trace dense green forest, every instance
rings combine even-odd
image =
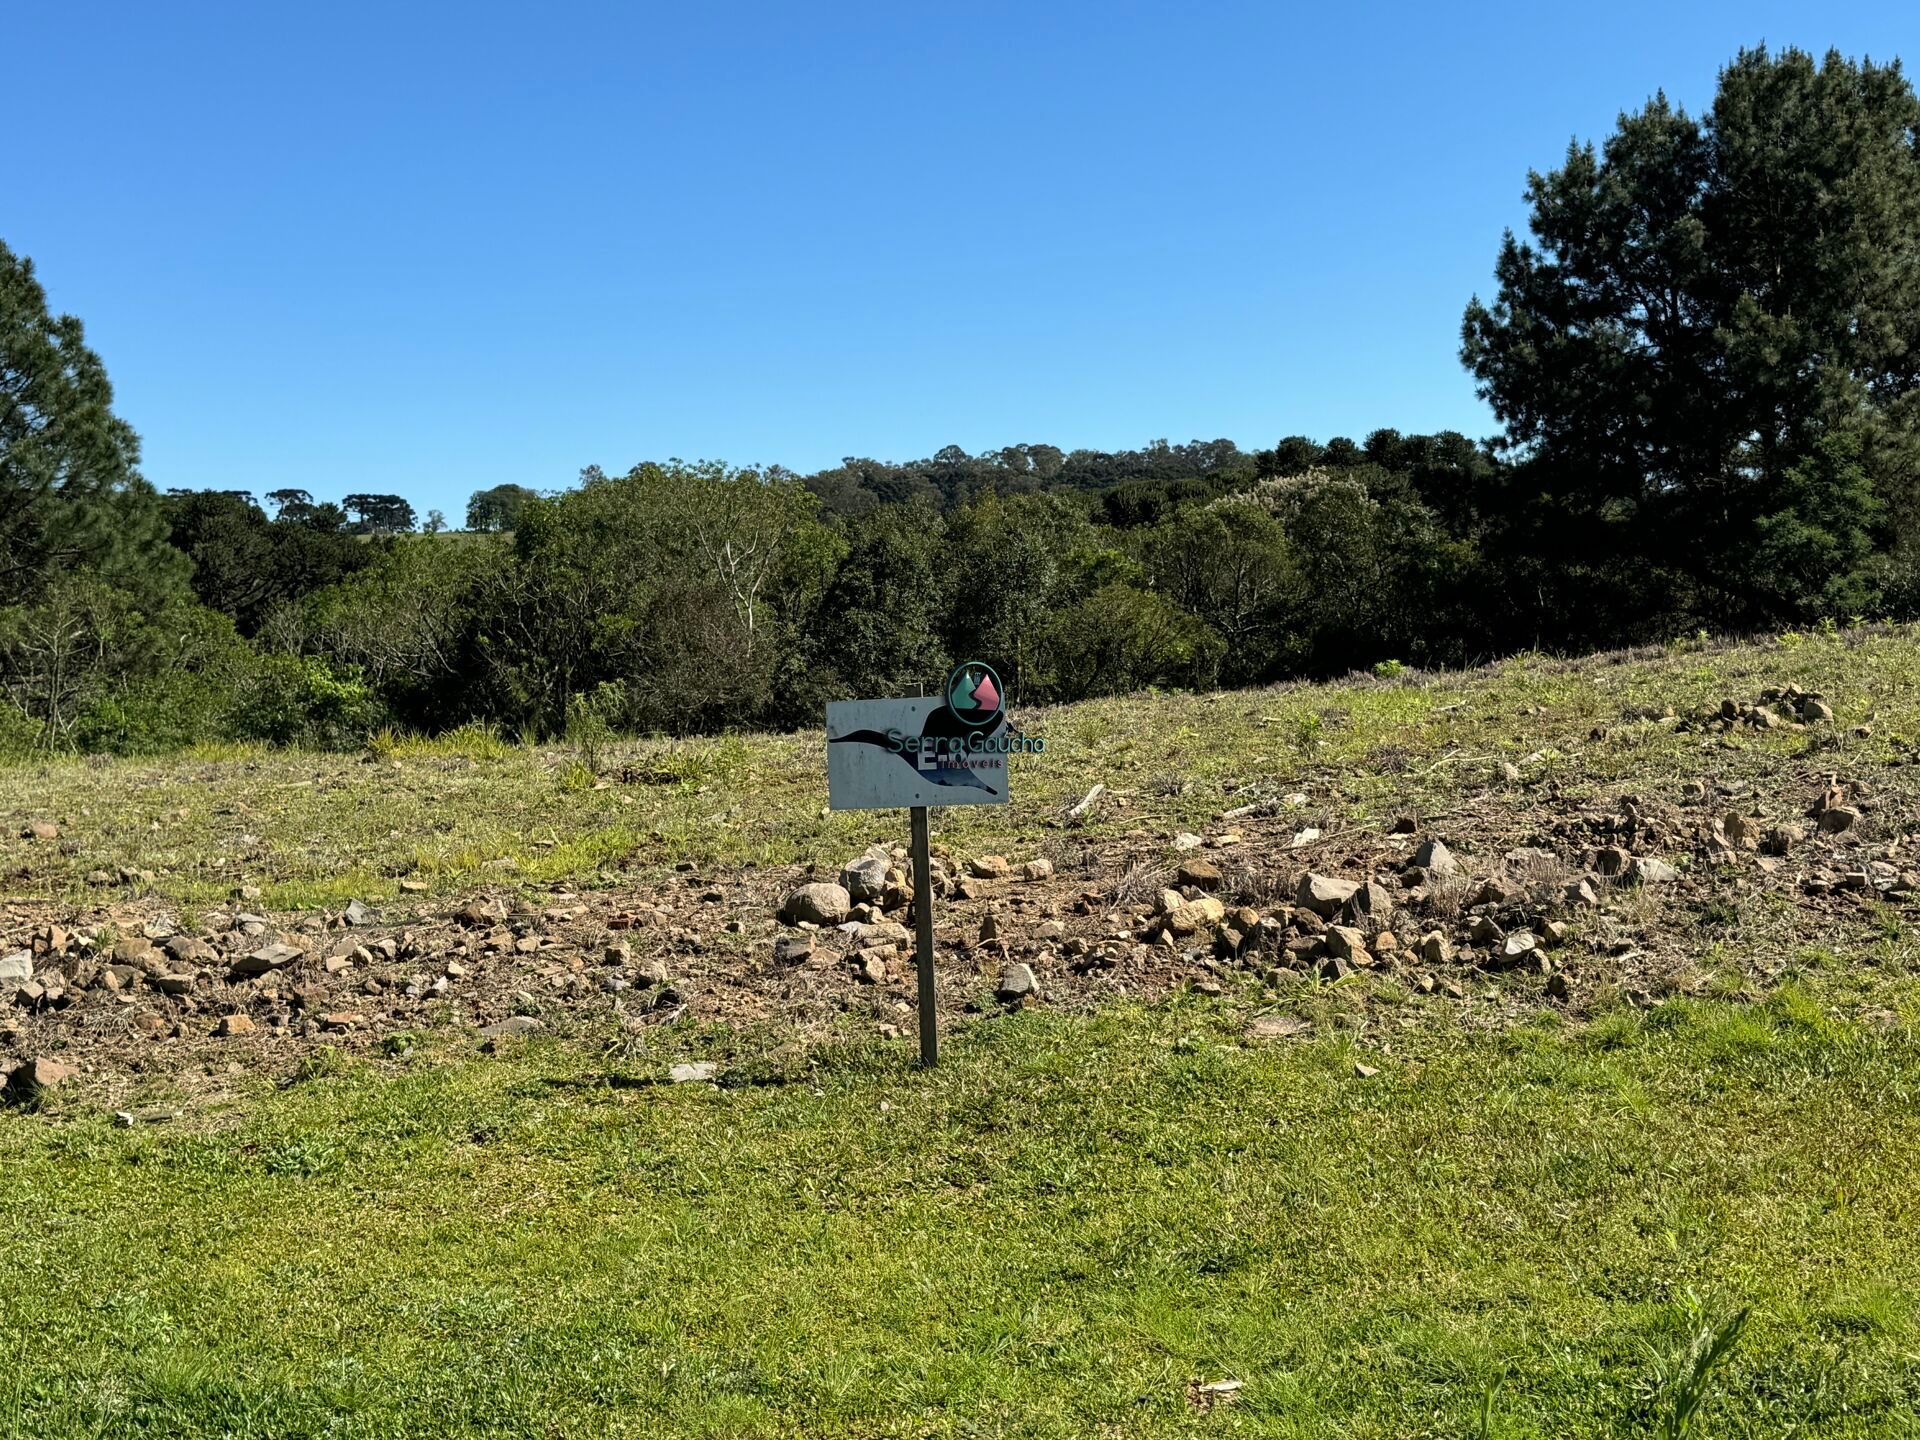
[[[216,738],[350,745],[383,724],[439,730],[475,720],[538,736],[580,724],[667,732],[816,724],[828,698],[910,692],[962,656],[995,661],[1018,701],[1041,702],[1142,688],[1245,685],[1379,664],[1461,664],[1524,648],[1574,649],[1920,611],[1920,104],[1899,66],[1760,50],[1740,54],[1699,118],[1658,97],[1527,183],[1531,238],[1505,237],[1491,298],[1466,305],[1460,356],[1503,433],[1290,438],[1251,453],[1224,439],[1106,453],[1033,444],[898,463],[853,458],[813,475],[672,460],[611,475],[592,467],[560,494],[506,484],[473,495],[462,532],[395,495],[157,490],[138,471],[139,445],[77,320],[51,314],[31,262],[0,244],[0,750],[150,751]]]

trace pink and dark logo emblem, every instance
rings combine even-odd
[[[977,661],[969,661],[956,666],[949,675],[946,685],[947,707],[966,730],[977,733],[991,730],[1001,722],[1004,712],[1003,693],[999,677],[992,667]]]

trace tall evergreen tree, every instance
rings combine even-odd
[[[50,576],[85,569],[116,585],[149,596],[175,588],[186,567],[168,545],[157,495],[136,470],[140,443],[132,428],[112,412],[112,389],[99,358],[85,343],[81,321],[70,315],[52,316],[31,261],[0,242],[0,605],[34,597]]]
[[[1784,585],[1764,568],[1789,556],[1865,564],[1860,537],[1880,514],[1913,538],[1920,468],[1920,102],[1898,65],[1745,50],[1722,74],[1713,107],[1697,120],[1661,97],[1622,117],[1602,147],[1572,146],[1561,169],[1528,177],[1534,245],[1507,236],[1497,264],[1498,294],[1490,307],[1475,299],[1465,313],[1462,356],[1506,429],[1505,444],[1523,464],[1508,495],[1508,549],[1516,559],[1563,558],[1564,615],[1600,615],[1610,624],[1674,605],[1684,617],[1722,626],[1787,618],[1869,590],[1865,574]],[[1855,462],[1870,483],[1850,483]]]

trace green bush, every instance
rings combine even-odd
[[[233,727],[238,736],[280,746],[301,745],[328,748],[344,748],[361,744],[385,719],[380,703],[356,671],[340,672],[314,656],[265,655],[242,687],[240,700],[233,714]]]

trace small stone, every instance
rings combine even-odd
[[[1030,881],[1043,880],[1053,876],[1055,867],[1051,860],[1041,857],[1027,862],[1023,867],[1024,878]]]
[[[1353,1067],[1353,1073],[1356,1078],[1363,1079],[1373,1078],[1380,1074],[1380,1068],[1356,1061]]]
[[[1162,924],[1169,933],[1176,935],[1189,935],[1210,929],[1224,920],[1225,910],[1223,902],[1211,895],[1188,902],[1184,902],[1164,917]]]
[[[1459,864],[1449,849],[1439,838],[1428,838],[1416,849],[1410,863],[1427,871],[1430,876],[1442,879],[1451,878],[1459,874]]]
[[[866,950],[858,953],[851,961],[850,966],[855,979],[863,984],[876,985],[884,984],[888,975],[888,956],[886,952],[875,950]]]
[[[1353,964],[1365,964],[1371,958],[1365,934],[1358,929],[1336,925],[1328,928],[1325,938],[1328,950],[1333,956]]]
[[[29,1095],[57,1088],[77,1079],[79,1072],[76,1066],[47,1057],[40,1057],[32,1060],[15,1072],[14,1080]]]
[[[1808,697],[1802,701],[1800,708],[1800,717],[1804,723],[1831,723],[1834,717],[1834,713],[1830,705],[1819,699]]]
[[[365,1023],[365,1016],[357,1012],[331,1012],[319,1015],[316,1020],[321,1029],[332,1032],[342,1032],[354,1029]]]
[[[1679,871],[1671,865],[1659,859],[1650,857],[1639,857],[1632,862],[1631,877],[1636,884],[1646,885],[1671,883],[1679,879]]]
[[[1852,828],[1861,819],[1861,811],[1851,806],[1839,805],[1823,810],[1819,816],[1818,825],[1821,832],[1831,834],[1844,832]]]
[[[403,879],[398,882],[398,888],[402,893],[416,894],[425,892],[430,888],[427,881],[416,879]]]
[[[235,1013],[221,1017],[215,1028],[215,1036],[226,1037],[242,1036],[255,1033],[257,1028],[255,1023],[248,1015]]]
[[[1443,965],[1451,963],[1453,956],[1453,948],[1447,936],[1440,932],[1431,932],[1420,939],[1417,950],[1422,961],[1431,965]]]
[[[798,935],[780,937],[774,941],[773,956],[775,963],[782,965],[798,965],[810,959],[814,950],[812,935],[803,933]]]
[[[234,974],[245,977],[261,975],[284,969],[300,959],[303,953],[300,949],[283,943],[275,942],[249,954],[240,957],[231,962]]]
[[[886,891],[889,860],[886,853],[869,852],[848,864],[840,873],[839,882],[854,902],[878,900]]]
[[[357,899],[353,899],[343,911],[341,918],[344,924],[350,927],[364,926],[373,922],[375,918],[374,912]]]
[[[1556,972],[1548,976],[1545,989],[1548,996],[1558,1000],[1565,1000],[1569,997],[1570,989],[1564,973]]]
[[[1003,1002],[1022,1002],[1030,998],[1038,999],[1041,987],[1030,965],[1021,963],[1007,966],[1001,974],[996,991],[996,998]]]
[[[1199,835],[1184,831],[1176,834],[1171,842],[1175,852],[1185,852],[1197,849],[1203,846],[1204,842],[1203,838]]]
[[[780,910],[779,918],[790,925],[805,922],[823,926],[835,926],[845,922],[852,907],[852,900],[847,890],[839,884],[817,882],[801,886],[788,895]]]
[[[1500,947],[1501,960],[1506,966],[1524,965],[1534,954],[1538,948],[1538,941],[1530,931],[1519,930],[1507,935]]]
[[[1220,868],[1212,862],[1204,859],[1194,858],[1181,863],[1177,875],[1177,884],[1211,892],[1220,889],[1224,882]]]
[[[1615,846],[1603,848],[1596,853],[1594,861],[1594,869],[1599,875],[1609,878],[1619,878],[1626,874],[1632,862],[1633,857],[1625,848]]]
[[[33,821],[22,831],[22,838],[44,841],[51,841],[59,838],[60,831],[57,825],[49,821]]]
[[[1003,855],[985,855],[972,858],[968,862],[969,873],[976,879],[994,880],[1007,878],[1011,873],[1011,865]]]
[[[31,981],[34,973],[33,957],[30,951],[21,950],[0,958],[0,984]]]
[[[674,1064],[669,1071],[669,1081],[673,1084],[712,1083],[718,1072],[717,1062],[707,1061],[696,1062]]]
[[[1324,918],[1332,918],[1340,909],[1360,888],[1358,883],[1308,872],[1301,877],[1296,891],[1296,903]]]

